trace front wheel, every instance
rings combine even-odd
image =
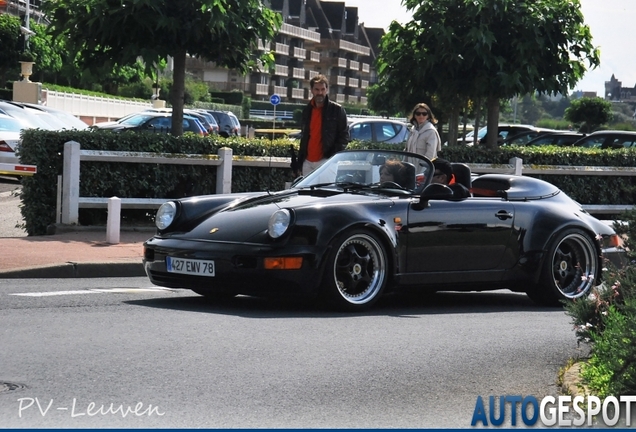
[[[376,235],[365,230],[355,230],[344,234],[335,242],[326,265],[324,277],[323,295],[329,303],[339,309],[351,311],[358,311],[368,308],[377,301],[386,286],[388,277],[387,266],[387,256],[381,242]]]
[[[590,235],[579,229],[571,229],[563,232],[552,242],[543,265],[539,284],[527,292],[528,296],[538,303],[546,305],[557,305],[563,300],[571,300],[587,296],[596,284],[599,275],[598,252],[594,241]]]

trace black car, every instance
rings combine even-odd
[[[498,124],[498,144],[501,144],[505,140],[524,132],[537,130],[536,126],[520,124]],[[465,138],[459,138],[457,143],[469,146],[473,145],[475,131],[474,130],[466,134]],[[478,143],[483,144],[487,141],[487,126],[483,126],[477,133]]]
[[[288,190],[201,196],[170,201],[162,205],[156,215],[157,234],[144,243],[144,265],[151,282],[165,287],[190,289],[211,299],[243,294],[257,296],[317,296],[339,309],[360,310],[370,306],[386,291],[408,289],[426,290],[479,291],[505,288],[525,293],[541,304],[559,304],[559,300],[585,297],[600,280],[605,257],[617,260],[621,255],[615,230],[590,215],[564,193],[550,183],[530,177],[489,173],[466,181],[474,196],[457,200],[448,186],[430,183],[435,170],[428,159],[412,153],[376,150],[352,150],[337,153],[318,169],[300,180]],[[396,164],[403,164],[401,180],[380,182],[380,168],[385,164]]]
[[[559,132],[549,133],[540,136],[526,143],[526,146],[543,146],[547,145],[562,146],[571,146],[577,141],[586,136],[586,134],[572,131],[561,131]]]
[[[590,148],[613,149],[636,147],[636,132],[604,130],[606,131],[600,131],[594,132],[575,142],[572,146],[577,146]]]
[[[500,142],[499,141],[499,145],[504,146],[509,146],[513,145],[520,146],[525,146],[531,141],[535,139],[544,135],[554,133],[558,131],[551,129],[540,129],[538,128],[535,130],[524,131],[513,135],[508,135],[508,137]]]
[[[91,128],[95,129],[108,130],[116,132],[133,131],[141,132],[168,133],[172,130],[172,113],[158,112],[142,112],[127,116],[116,122],[95,123]],[[207,132],[202,124],[194,117],[184,114],[183,119],[183,132],[191,132],[203,136],[207,134]]]

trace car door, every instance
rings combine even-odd
[[[409,209],[407,229],[402,228],[401,233],[406,236],[407,250],[406,271],[411,274],[422,274],[440,272],[480,272],[498,269],[513,241],[514,205],[499,198],[470,198],[460,201],[430,200],[425,209],[419,210],[413,208]]]

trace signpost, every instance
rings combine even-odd
[[[270,102],[273,106],[274,115],[273,118],[272,140],[273,141],[275,137],[275,132],[276,112],[276,107],[281,101],[280,95],[274,94],[270,96]]]

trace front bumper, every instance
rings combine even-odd
[[[321,256],[313,247],[299,246],[276,248],[269,245],[189,240],[171,238],[167,239],[154,237],[144,243],[144,255],[143,262],[146,273],[153,284],[164,287],[203,290],[212,293],[227,293],[253,295],[305,295],[317,292],[321,282],[322,273],[320,267]],[[211,277],[167,272],[166,256],[188,259],[211,260],[215,262],[215,276]],[[266,270],[262,264],[265,257],[294,256],[303,258],[302,268],[296,270]]]

